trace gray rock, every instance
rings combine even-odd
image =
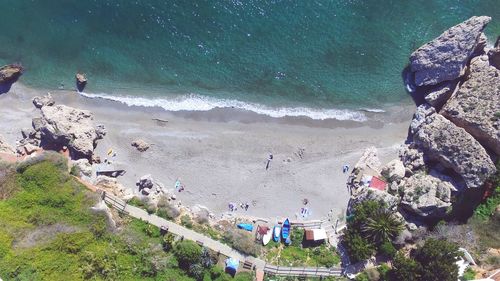
[[[415,84],[418,86],[431,85],[435,85],[443,81],[453,80],[463,75],[466,66],[472,54],[477,50],[477,46],[481,43],[480,38],[483,30],[492,18],[485,16],[474,16],[466,21],[448,29],[438,37],[430,42],[422,46],[413,53],[410,58],[410,67],[415,76]]]
[[[445,216],[451,203],[450,200],[452,190],[456,190],[454,186],[449,182],[443,181],[430,175],[421,174],[417,174],[405,180],[403,185],[399,188],[402,190],[403,194],[401,202],[401,206],[407,210],[422,217],[426,217],[441,218]]]
[[[426,118],[425,122],[420,126],[414,137],[414,143],[423,151],[426,156],[439,162],[445,167],[452,169],[463,178],[468,188],[479,188],[489,176],[496,172],[495,166],[485,149],[469,134],[463,129],[458,127],[448,120],[439,114],[432,114]]]
[[[413,145],[404,145],[400,151],[399,152],[399,156],[405,167],[405,174],[411,175],[412,174],[416,171],[426,168],[425,167],[424,155],[423,152]]]
[[[32,119],[32,126],[35,131],[40,131],[43,126],[44,126],[44,122],[42,118],[40,117],[36,117]]]
[[[377,154],[377,149],[374,147],[368,147],[364,152],[358,161],[353,168],[351,173],[347,181],[347,185],[352,189],[356,189],[360,187],[360,183],[362,176],[366,173],[373,175],[380,175],[380,168],[381,164]]]
[[[72,161],[72,164],[78,168],[82,175],[89,177],[93,176],[92,175],[92,166],[87,159],[78,159],[80,160],[76,160]]]
[[[405,166],[404,166],[402,161],[398,159],[394,159],[385,165],[382,169],[381,173],[384,177],[392,182],[393,181],[398,181],[402,179],[405,175]]]
[[[456,81],[451,81],[449,82],[445,82],[441,85],[436,88],[432,89],[425,97],[425,101],[437,109],[440,109],[452,95],[454,91],[456,88],[458,82]]]
[[[51,106],[55,104],[55,100],[53,98],[50,93],[45,94],[47,95],[41,97],[39,96],[34,97],[32,101],[35,107],[40,109],[41,108],[45,106]]]
[[[467,79],[452,98],[447,102],[441,111],[442,114],[456,125],[464,129],[478,140],[482,144],[500,156],[500,70],[494,67],[489,65],[488,57],[486,56],[476,57],[471,60],[470,67],[470,72]]]
[[[150,144],[145,141],[141,139],[137,139],[132,142],[131,145],[137,149],[138,151],[143,152],[149,149],[150,148]]]
[[[59,148],[63,146],[68,146],[72,159],[82,159],[80,158],[92,159],[92,154],[98,138],[93,122],[93,116],[90,111],[77,109],[63,105],[58,105],[54,106],[45,106],[41,108],[42,117],[41,121],[42,125],[38,124],[39,120],[34,118],[33,121],[34,129],[40,128],[42,145],[51,148]]]
[[[0,67],[0,84],[11,84],[17,81],[19,77],[23,74],[24,70],[24,69],[21,65],[15,64],[11,64]]]
[[[427,117],[436,112],[435,108],[434,108],[428,104],[423,104],[419,106],[418,106],[410,124],[410,132],[411,134],[415,134],[418,129],[421,125],[423,123],[424,123]]]
[[[107,133],[105,126],[102,124],[100,124],[96,126],[96,131],[97,139],[103,139],[104,137]]]
[[[396,210],[399,202],[399,198],[390,194],[387,192],[367,187],[361,187],[355,191],[351,197],[348,206],[349,210],[353,210],[353,207],[364,201],[369,200],[373,200],[383,202],[387,205],[387,209]]]

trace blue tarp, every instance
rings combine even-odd
[[[225,260],[226,268],[226,270],[230,270],[236,272],[239,266],[239,261],[235,259],[231,258],[229,258]]]
[[[237,225],[238,228],[243,229],[248,231],[252,231],[253,229],[253,225],[251,224],[242,223]]]

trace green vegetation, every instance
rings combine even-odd
[[[347,222],[347,229],[343,239],[343,242],[348,250],[351,261],[356,262],[368,259],[374,254],[377,249],[380,254],[384,254],[390,257],[394,255],[395,249],[391,242],[399,235],[403,228],[403,224],[391,211],[387,210],[385,204],[381,202],[368,200],[361,203],[355,207],[353,214]]]
[[[292,242],[290,246],[284,246],[283,244],[271,241],[266,245],[266,253],[265,257],[267,261],[277,265],[292,266],[330,267],[340,264],[340,257],[334,247],[331,247],[324,244],[318,245],[314,247],[304,247],[303,244],[304,230],[300,228],[292,228],[291,235],[291,240]]]
[[[261,251],[261,246],[255,242],[253,235],[243,230],[237,229],[230,229],[223,233],[222,241],[228,245],[239,251],[248,255],[256,256],[260,255]]]
[[[454,281],[458,279],[458,269],[455,263],[460,255],[456,244],[443,240],[428,239],[423,246],[418,248],[412,253],[410,258],[405,257],[402,253],[398,253],[393,261],[393,268],[389,273],[391,280],[417,280],[440,281]]]
[[[196,244],[186,241],[176,243],[172,235],[161,236],[158,228],[142,221],[125,217],[119,218],[124,226],[119,230],[112,230],[106,213],[90,210],[98,200],[98,195],[89,191],[69,175],[64,158],[50,153],[15,167],[0,164],[0,276],[5,280],[165,280],[233,280],[221,268],[215,267],[216,261]],[[253,280],[246,274],[238,274],[234,280]],[[187,261],[199,261],[196,266],[183,267]],[[192,244],[196,250],[192,251]]]
[[[466,271],[465,271],[463,275],[460,279],[460,280],[465,281],[470,280],[474,280],[475,278],[476,272],[470,267],[468,267]]]

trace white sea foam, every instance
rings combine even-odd
[[[316,120],[336,119],[337,120],[350,120],[360,122],[367,121],[367,117],[361,112],[345,109],[321,109],[302,107],[285,107],[275,108],[253,103],[249,103],[236,100],[224,99],[220,99],[191,94],[174,98],[149,98],[125,96],[118,96],[96,93],[87,93],[81,92],[80,94],[86,97],[93,98],[99,98],[119,102],[131,106],[158,107],[162,108],[168,111],[208,111],[217,108],[233,108],[246,110],[276,118],[289,116],[294,117],[304,116]]]

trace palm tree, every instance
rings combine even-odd
[[[396,238],[403,229],[403,224],[401,220],[394,215],[394,213],[386,209],[380,209],[371,216],[367,218],[361,229],[366,238],[372,241],[377,244],[380,244],[386,241],[391,241]]]

